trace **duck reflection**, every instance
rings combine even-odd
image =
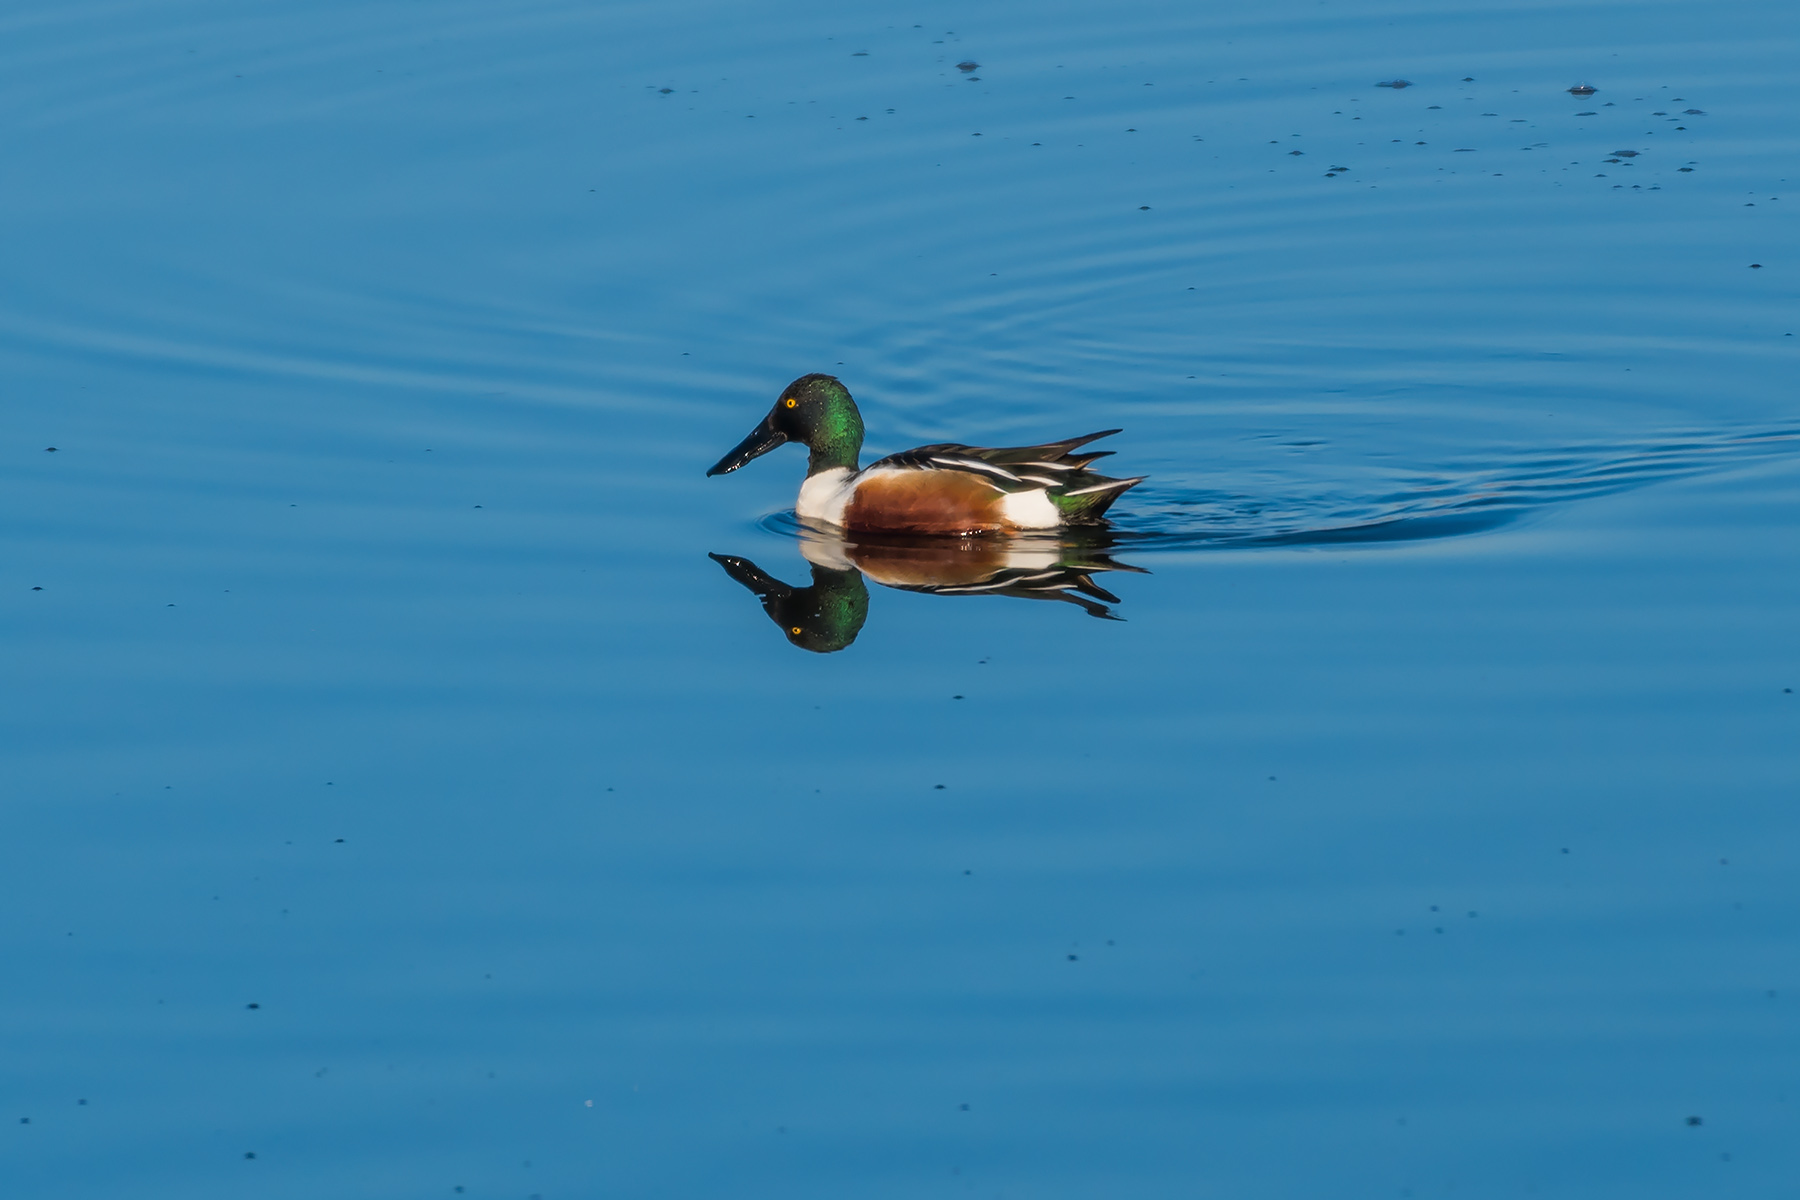
[[[1111,539],[1102,529],[1058,537],[1009,537],[989,535],[958,538],[846,537],[809,530],[802,532],[800,547],[811,568],[811,584],[797,588],[773,577],[745,557],[709,554],[729,576],[759,598],[765,611],[793,645],[817,653],[833,653],[853,643],[868,617],[869,595],[865,579],[900,590],[950,596],[994,595],[1069,603],[1100,619],[1121,620],[1109,606],[1120,603],[1119,597],[1094,582],[1094,575],[1113,571],[1149,573],[1110,557]]]

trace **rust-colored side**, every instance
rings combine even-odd
[[[857,568],[874,581],[891,587],[922,587],[967,586],[988,582],[1009,565],[1009,548],[1004,542],[992,544],[993,539],[968,538],[956,540],[944,539],[937,545],[849,544],[848,555]]]
[[[922,470],[878,473],[859,483],[842,518],[847,530],[936,534],[997,531],[1012,528],[1002,517],[1002,494],[978,477],[961,471]]]

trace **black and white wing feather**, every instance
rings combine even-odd
[[[1077,492],[1084,486],[1105,478],[1086,470],[1090,463],[1112,452],[1104,451],[1078,455],[1069,453],[1076,448],[1120,430],[1107,430],[1054,443],[1025,447],[989,448],[950,443],[926,445],[891,455],[872,464],[870,470],[878,468],[958,471],[982,477],[998,490],[1008,493],[1041,489],[1064,493]]]

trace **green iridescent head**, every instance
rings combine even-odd
[[[856,470],[865,429],[852,395],[836,377],[820,373],[801,376],[783,390],[765,420],[706,473],[710,476],[728,473],[787,442],[798,442],[810,448],[808,475],[839,467]]]
[[[816,653],[834,653],[852,644],[867,618],[869,596],[861,573],[853,569],[836,569],[812,565],[812,585],[798,589],[773,578],[748,559],[715,553],[708,556],[720,564],[729,576],[757,596],[765,612],[794,646]]]

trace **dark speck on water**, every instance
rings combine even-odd
[[[956,64],[957,69],[966,73],[971,72],[979,68],[980,64],[972,60],[966,60]]]
[[[1687,1126],[1692,1127],[1702,1126],[1703,1122],[1702,1116],[1692,1115],[1687,1117],[1685,1122]]]
[[[1410,81],[1403,79],[1396,79],[1387,81],[1379,82],[1374,86],[1395,89],[1403,89],[1412,85]]]
[[[1569,94],[1577,96],[1589,96],[1595,94],[1598,89],[1591,85],[1585,83],[1574,85],[1567,89]]]

